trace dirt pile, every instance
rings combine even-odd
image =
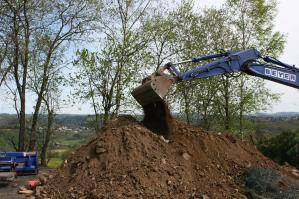
[[[244,198],[242,191],[242,183],[238,180],[247,168],[258,167],[280,169],[277,165],[263,156],[255,147],[235,139],[228,135],[204,132],[201,128],[197,128],[178,121],[173,120],[172,136],[169,142],[149,130],[130,116],[123,116],[114,119],[93,139],[73,152],[68,159],[57,171],[53,178],[49,179],[46,185],[38,189],[37,194],[38,198],[120,198]]]

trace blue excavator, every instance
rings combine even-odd
[[[176,63],[168,63],[146,78],[142,80],[142,85],[136,88],[132,91],[132,95],[143,108],[145,113],[144,124],[152,130],[161,132],[160,134],[165,135],[165,132],[170,130],[168,109],[165,106],[163,99],[172,85],[180,82],[193,80],[215,76],[240,72],[259,77],[292,87],[299,89],[299,69],[294,66],[282,62],[272,57],[267,56],[263,57],[259,51],[253,48],[237,52],[229,51],[211,55],[207,55]],[[180,64],[193,63],[198,63],[203,61],[209,62],[207,64],[203,64],[185,72],[181,72],[175,67]],[[161,124],[159,127],[158,123]]]

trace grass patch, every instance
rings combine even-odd
[[[61,140],[61,145],[71,147],[73,147],[83,142],[81,141],[83,140],[73,139],[71,140]]]
[[[64,160],[63,159],[59,157],[54,157],[56,158],[51,158],[47,166],[49,167],[47,168],[53,168],[53,169],[57,168],[62,164]]]
[[[49,161],[47,166],[50,168],[57,168],[63,163],[65,159],[67,159],[68,156],[71,150],[63,149],[57,149],[53,150],[50,150],[48,154],[49,158],[50,156],[50,161]]]

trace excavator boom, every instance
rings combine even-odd
[[[172,84],[182,81],[187,81],[204,78],[225,74],[239,72],[243,72],[250,75],[256,76],[289,86],[299,88],[299,69],[279,61],[277,59],[269,57],[262,57],[256,49],[249,49],[244,51],[234,52],[227,52],[199,57],[184,61],[175,64],[169,63],[162,67],[159,71],[152,74],[143,81],[142,85],[133,90],[132,94],[137,101],[142,106],[160,101],[164,98]],[[206,60],[212,60],[211,62],[194,68],[183,73],[180,73],[175,67],[176,65],[191,62],[195,63]],[[167,69],[171,76],[164,74]],[[263,63],[259,62],[263,60]]]
[[[162,135],[167,138],[171,133],[171,116],[168,108],[163,99],[166,96],[169,89],[173,84],[182,81],[188,81],[220,75],[239,72],[243,72],[249,75],[256,76],[299,89],[299,69],[294,66],[291,66],[271,57],[262,57],[256,49],[249,49],[238,52],[227,52],[204,56],[181,62],[175,64],[169,63],[164,66],[158,71],[143,80],[141,85],[133,90],[132,94],[137,101],[143,108],[145,115],[143,122],[147,127],[158,134]],[[183,73],[180,73],[175,67],[176,65],[191,62],[196,63],[202,61],[207,61],[207,60],[211,61],[206,64],[194,68]],[[171,74],[169,75],[165,73],[166,69]]]

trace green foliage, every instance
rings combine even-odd
[[[264,198],[279,199],[283,198],[286,199],[294,199],[299,197],[299,186],[298,182],[292,179],[287,177],[276,171],[271,169],[257,168],[251,168],[247,173],[245,179],[245,186],[246,194],[250,196],[250,198],[257,199],[266,199]],[[281,184],[286,184],[289,186],[281,186]]]
[[[18,138],[18,129],[13,129],[11,128],[7,129],[1,128],[0,131],[0,151],[15,151],[15,149],[13,145],[13,143],[17,144]]]
[[[260,139],[258,143],[258,147],[262,152],[265,155],[269,157],[277,162],[281,164],[287,162],[290,164],[299,168],[299,130],[295,130],[297,131],[289,132],[285,132],[280,134],[280,135],[273,137]]]
[[[284,46],[285,40],[283,35],[273,29],[273,23],[276,13],[276,1],[272,1],[258,0],[254,1],[244,0],[227,0],[225,4],[219,9],[213,8],[204,9],[199,12],[194,11],[194,1],[182,1],[179,6],[167,14],[161,13],[145,22],[150,39],[146,51],[148,56],[144,59],[144,63],[148,63],[157,68],[161,66],[164,62],[171,60],[185,60],[197,56],[219,52],[225,50],[241,50],[253,47],[268,55],[278,56],[282,51]],[[278,100],[278,95],[273,93],[265,87],[264,80],[241,74],[232,75],[220,76],[180,83],[171,92],[167,99],[182,118],[186,119],[190,123],[199,123],[204,127],[208,129],[233,132],[242,135],[252,129],[251,122],[244,117],[250,113],[266,110],[274,101]],[[183,64],[179,67],[180,71],[185,71],[196,66]]]

